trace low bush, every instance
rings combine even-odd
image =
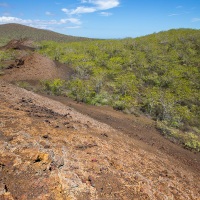
[[[188,133],[187,135],[186,133],[184,140],[185,140],[184,143],[185,147],[192,149],[194,149],[200,152],[200,141],[198,140],[198,136],[192,133]]]
[[[51,94],[56,95],[61,95],[63,90],[65,87],[65,81],[64,81],[60,79],[56,79],[54,80],[47,80],[41,81],[41,83],[43,87],[44,90],[51,93]]]
[[[180,143],[181,144],[185,147],[189,149],[195,150],[200,152],[200,141],[198,136],[193,133],[186,133],[182,132],[179,130],[172,127],[169,127],[166,122],[162,122],[158,121],[157,120],[156,127],[161,133],[163,135],[167,138],[176,143]]]

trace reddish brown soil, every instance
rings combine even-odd
[[[7,70],[5,75],[0,79],[0,199],[18,200],[70,200],[74,199],[81,200],[163,200],[167,199],[174,200],[200,200],[200,154],[191,152],[163,138],[156,129],[154,121],[144,116],[136,117],[115,111],[108,107],[97,107],[77,103],[65,97],[56,97],[48,96],[48,98],[20,88],[7,83],[18,80],[27,80],[36,81],[42,79],[63,78],[58,69],[58,64],[46,58],[35,53],[29,53],[23,58],[24,63]]]

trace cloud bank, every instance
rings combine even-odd
[[[81,21],[79,19],[75,18],[69,18],[57,20],[39,20],[23,19],[15,17],[2,16],[1,18],[0,16],[0,24],[11,23],[17,23],[25,25],[32,26],[38,28],[52,29],[53,28],[48,26],[53,25],[70,25],[70,28],[74,26],[71,25],[76,25],[75,27],[77,28],[77,24],[78,25],[81,25]]]

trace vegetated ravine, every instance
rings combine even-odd
[[[113,108],[135,114],[145,113],[157,121],[157,126],[162,132],[167,137],[174,141],[181,143],[188,148],[200,150],[199,136],[200,132],[200,94],[199,90],[200,80],[200,56],[200,30],[181,29],[179,30],[172,30],[139,38],[133,39],[128,38],[123,40],[95,41],[78,42],[67,44],[51,42],[45,42],[41,43],[39,52],[68,65],[74,70],[74,74],[71,80],[64,81],[58,80],[43,83],[46,88],[56,95],[64,94],[71,97],[78,101],[96,105],[111,105]]]

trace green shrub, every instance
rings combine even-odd
[[[178,130],[168,126],[167,123],[168,122],[164,122],[158,121],[156,123],[156,128],[161,131],[162,134],[168,138],[173,138],[181,140],[180,134],[179,134]]]
[[[102,92],[98,94],[97,94],[93,97],[89,103],[93,105],[110,105],[111,101],[111,99],[110,95],[106,92]]]
[[[15,52],[8,50],[4,50],[6,51],[0,51],[0,61],[3,61],[15,59]]]
[[[161,131],[161,135],[162,134],[169,139],[174,142],[176,142],[180,143],[187,148],[192,149],[196,151],[200,151],[200,142],[198,136],[193,133],[185,133],[173,128],[168,126],[166,122],[163,122],[157,121],[156,126],[157,129]]]
[[[196,149],[194,150],[200,151],[200,141],[198,140],[198,136],[192,133],[188,133],[185,137],[184,140],[185,138],[184,144],[185,146],[191,149]]]
[[[116,110],[120,110],[122,111],[126,109],[127,107],[128,109],[134,106],[135,104],[135,103],[134,99],[130,96],[120,96],[122,95],[118,96],[119,95],[115,96],[112,104],[114,109]]]
[[[121,110],[121,111],[125,109],[126,107],[124,102],[122,101],[116,101],[115,103],[114,101],[113,108],[116,110]]]
[[[53,80],[46,80],[41,82],[44,90],[51,93],[51,94],[56,95],[61,95],[62,93],[62,91],[65,86],[65,81],[64,81],[60,79],[57,79]]]
[[[67,87],[68,85],[68,95],[73,98],[77,101],[86,102],[84,103],[89,103],[94,95],[95,95],[95,93],[92,86],[90,85],[89,81],[85,81],[78,78],[76,78],[68,82]]]

